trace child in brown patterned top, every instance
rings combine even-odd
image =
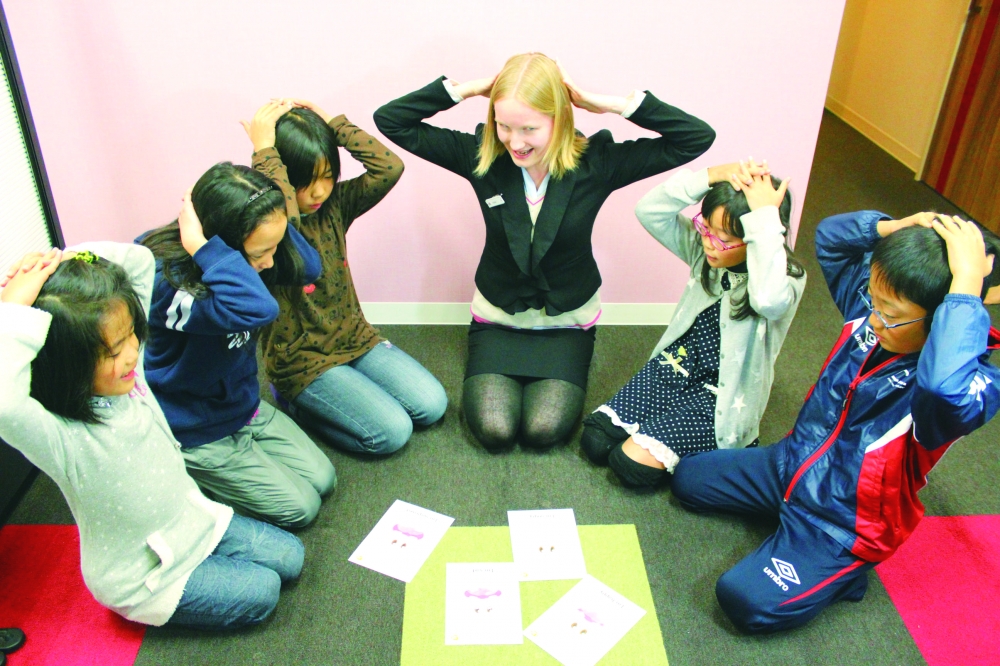
[[[428,425],[442,418],[448,402],[443,387],[421,364],[380,336],[362,314],[347,259],[345,234],[354,220],[377,204],[397,182],[403,171],[403,161],[376,139],[341,116],[333,117],[311,102],[291,99],[295,106],[277,122],[275,148],[260,150],[253,154],[253,167],[276,179],[289,201],[293,198],[300,214],[299,231],[320,253],[323,269],[319,280],[303,289],[283,289],[278,295],[280,316],[263,334],[263,355],[275,392],[287,402],[290,415],[322,434],[330,444],[342,449],[385,455],[401,448],[409,439],[414,424]],[[339,181],[341,146],[365,166],[366,174],[344,181]],[[287,169],[287,181],[277,177],[277,167],[283,163]]]

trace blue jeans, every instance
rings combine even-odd
[[[260,623],[270,615],[278,601],[281,583],[298,578],[303,565],[304,546],[298,537],[266,523],[234,514],[230,525],[213,553],[192,572],[178,606],[167,624],[204,629],[229,629]]]
[[[387,341],[383,341],[362,356],[346,364],[331,368],[315,380],[291,402],[289,411],[296,420],[320,433],[332,445],[348,451],[376,454],[389,454],[401,448],[409,439],[414,425],[430,425],[442,417],[447,406],[447,397],[441,383],[413,358]]]

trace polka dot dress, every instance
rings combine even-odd
[[[625,425],[639,424],[638,433],[656,440],[681,457],[696,452],[716,449],[714,416],[719,369],[721,300],[699,314],[689,330],[649,362],[606,404]]]

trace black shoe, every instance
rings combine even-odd
[[[10,653],[15,651],[25,644],[25,635],[22,630],[15,628],[0,628],[0,653]],[[0,666],[2,666],[2,662],[0,662]]]
[[[593,412],[583,419],[583,433],[581,437],[581,448],[587,457],[594,463],[600,465],[606,465],[612,450],[629,438],[629,433],[624,429],[615,425],[607,414],[600,412]]]

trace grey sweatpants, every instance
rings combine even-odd
[[[295,422],[269,404],[261,401],[258,414],[246,425],[228,437],[199,446],[182,448],[182,452],[189,475],[218,501],[229,505],[242,514],[288,528],[304,527],[315,519],[323,496],[332,491],[337,483],[333,464]]]

